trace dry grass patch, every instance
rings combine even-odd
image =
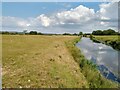
[[[3,40],[2,45],[3,45],[2,49],[3,49],[2,53],[3,53],[2,61],[3,65],[3,74],[2,83],[3,87],[5,87],[10,88],[8,87],[15,88],[27,88],[34,87],[39,88],[52,87],[88,87],[88,85],[82,73],[80,72],[79,67],[79,66],[74,60],[70,53],[66,47],[65,42],[72,40],[76,38],[75,36],[47,36],[21,35],[4,35],[2,36]]]

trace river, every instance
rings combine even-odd
[[[120,53],[120,51],[117,51],[115,50],[111,47],[107,45],[100,43],[96,43],[91,40],[89,39],[91,38],[87,38],[83,37],[82,38],[76,45],[81,51],[82,53],[86,58],[86,59],[90,60],[95,64],[98,66],[99,67],[97,67],[99,71],[100,71],[102,75],[106,77],[108,79],[119,82],[120,84],[120,78],[118,78],[119,74],[118,76],[118,71],[119,69],[120,71],[120,68],[118,69],[119,66],[118,63],[119,62],[118,59],[118,53]]]

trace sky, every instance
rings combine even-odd
[[[5,31],[21,31],[25,30],[32,31],[36,31],[44,33],[66,33],[64,32],[71,33],[77,33],[81,31],[84,32],[88,33],[93,31],[94,30],[102,29],[107,29],[111,28],[117,30],[118,24],[117,25],[118,15],[118,7],[116,2],[92,2],[3,2],[2,5],[2,30]]]

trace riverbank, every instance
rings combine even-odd
[[[110,46],[115,49],[118,50],[120,50],[120,35],[110,35],[108,36],[93,36],[92,40],[95,42],[98,42],[103,43]]]
[[[85,59],[85,58],[77,47],[75,46],[76,44],[80,39],[80,37],[72,41],[66,42],[66,44],[68,48],[71,53],[71,54],[76,62],[77,62],[80,68],[81,73],[82,72],[86,79],[89,84],[89,87],[92,88],[116,88],[117,87],[117,83],[111,81],[103,77],[98,70],[97,71],[96,65],[95,65],[91,62]]]

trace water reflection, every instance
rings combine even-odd
[[[115,81],[116,81],[120,82],[120,80],[118,77],[117,79],[118,73],[118,51],[115,50],[111,47],[101,43],[95,43],[91,40],[89,38],[85,38],[83,37],[80,42],[79,42],[76,44],[78,48],[80,48],[84,55],[87,59],[92,61],[92,62],[97,64],[98,66],[98,68],[100,71],[106,78],[111,79]]]

